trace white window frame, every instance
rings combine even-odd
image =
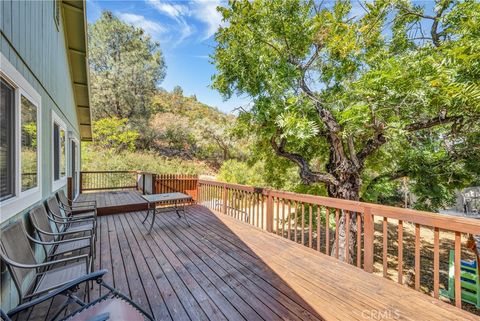
[[[1,52],[0,54],[0,76],[10,84],[14,88],[15,120],[15,180],[14,196],[0,202],[0,223],[5,221],[26,209],[42,199],[42,149],[41,132],[42,134],[42,113],[41,96],[33,87],[9,61]],[[21,112],[21,96],[27,98],[31,103],[37,107],[37,186],[22,192],[21,189],[22,184],[21,179]]]
[[[67,136],[68,132],[66,123],[62,119],[54,110],[52,110],[51,125],[51,138],[52,154],[51,152],[52,160],[51,164],[52,174],[52,192],[55,192],[60,189],[66,186],[67,184],[68,156],[67,158],[68,152],[68,141]],[[55,180],[55,175],[54,171],[55,171],[54,165],[55,161],[54,159],[55,155],[54,150],[54,124],[57,124],[59,127],[59,129],[64,131],[64,149],[65,156],[64,154],[65,160],[65,174],[62,178],[61,173],[61,167],[60,170],[60,178],[57,180]]]

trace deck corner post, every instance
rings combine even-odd
[[[273,198],[271,194],[271,190],[269,189],[267,189],[267,203],[266,222],[266,228],[267,232],[273,232]]]
[[[364,220],[364,269],[366,272],[373,273],[374,249],[374,225],[373,216],[369,207],[366,207],[364,211],[364,216],[363,214]],[[362,231],[357,231],[358,234]]]
[[[227,197],[228,193],[226,184],[223,184],[223,213],[226,214],[227,214]]]

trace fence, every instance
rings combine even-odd
[[[98,191],[103,190],[126,189],[135,189],[138,187],[137,182],[137,171],[81,171],[80,174],[80,193],[84,191]]]

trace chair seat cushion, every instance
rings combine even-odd
[[[57,287],[66,283],[72,281],[77,278],[83,276],[88,273],[86,264],[82,261],[83,262],[74,263],[70,264],[54,269],[46,271],[40,278],[38,282],[34,292],[37,293],[43,292],[48,289]]]
[[[94,319],[97,316],[104,315],[108,315],[108,318],[103,318],[103,320],[128,321],[141,321],[145,320],[144,316],[135,308],[130,304],[124,300],[120,298],[116,297],[117,298],[109,298],[98,302],[89,307],[85,308],[79,312],[74,314],[70,317],[65,320],[72,321],[85,321]]]
[[[53,253],[55,254],[60,254],[82,249],[90,246],[90,239],[83,239],[81,240],[68,242],[59,244]]]

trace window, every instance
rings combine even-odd
[[[53,125],[52,139],[53,159],[53,189],[56,190],[66,184],[66,127],[64,122],[52,111]]]
[[[21,167],[21,184],[22,182],[21,190],[25,191],[38,186],[38,159],[37,136],[37,107],[23,95],[21,97]]]
[[[40,167],[41,143],[40,139],[41,127],[40,117],[41,113],[41,97],[30,84],[0,52],[0,54],[0,149],[0,223],[41,200],[41,176]]]
[[[14,196],[15,192],[14,180],[15,158],[14,145],[15,119],[14,88],[7,83],[4,79],[1,79],[1,90],[0,113],[0,126],[1,130],[0,135],[0,201]]]

